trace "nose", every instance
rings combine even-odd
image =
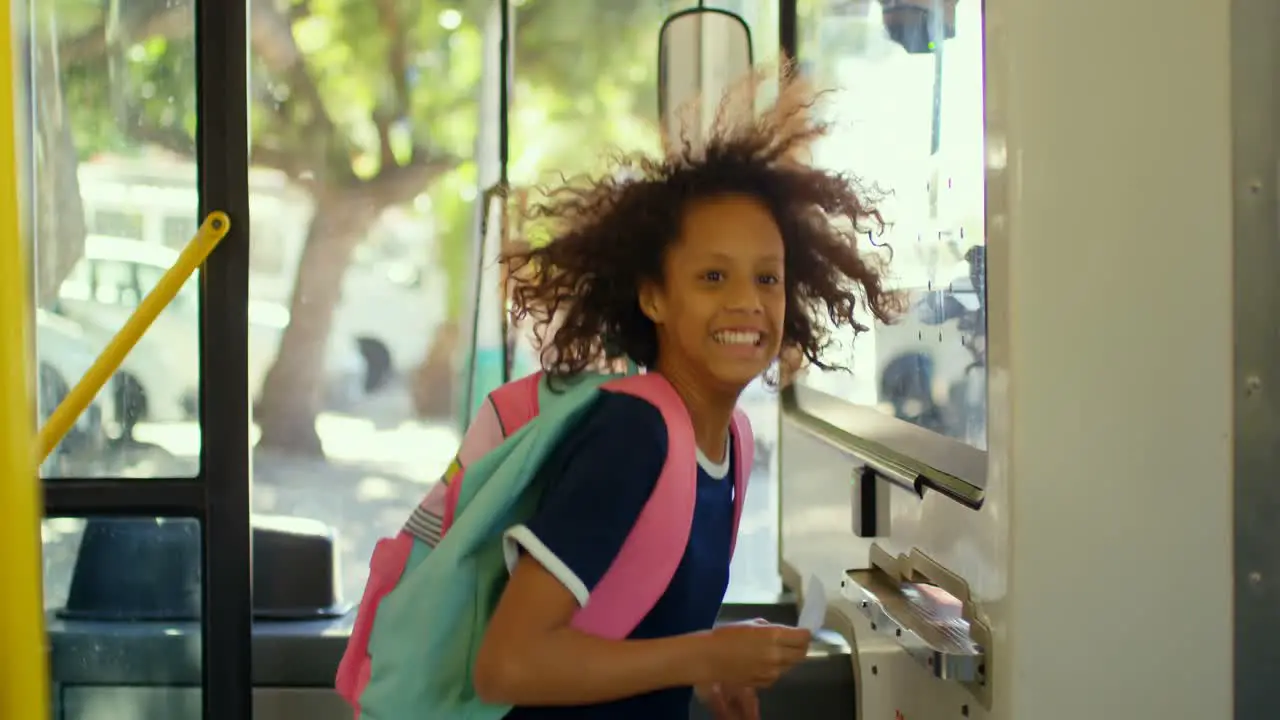
[[[758,313],[763,311],[763,305],[760,293],[761,289],[753,278],[743,278],[729,283],[726,306],[727,310],[739,312]]]

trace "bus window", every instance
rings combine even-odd
[[[286,172],[297,203],[268,205],[268,189],[251,188],[254,248],[271,228],[297,238],[298,252],[280,256],[293,293],[270,298],[289,307],[289,320],[273,357],[251,358],[251,364],[269,366],[255,407],[254,512],[308,517],[336,528],[343,595],[356,601],[366,579],[373,543],[396,527],[447,467],[457,450],[468,377],[461,364],[470,332],[469,301],[474,292],[474,221],[482,190],[497,181],[487,173],[498,152],[479,136],[498,124],[497,103],[488,104],[487,74],[499,49],[500,15],[482,3],[410,13],[408,6],[317,5],[292,25],[302,63],[315,86],[301,91],[322,99],[329,123],[296,105],[267,102],[265,92],[251,104],[255,169]],[[514,6],[514,76],[510,107],[512,184],[528,184],[549,171],[585,171],[610,145],[655,146],[657,34],[665,10],[621,4],[541,0]],[[251,85],[299,97],[293,67],[273,67],[265,56],[253,65]],[[368,53],[370,27],[389,49],[402,46],[393,34],[404,29],[408,74],[397,74],[384,53]],[[251,254],[251,292],[258,296],[270,257]],[[403,17],[369,25],[368,12],[404,12]],[[501,348],[497,335],[483,352]]]
[[[59,292],[59,297],[76,300],[87,301],[91,297],[92,274],[89,262],[81,260],[74,265],[62,283]]]
[[[144,221],[141,213],[124,212],[108,210],[98,210],[92,213],[89,225],[89,232],[94,234],[138,240],[144,239]]]
[[[198,286],[196,278],[190,278],[181,288],[167,307],[165,312],[195,313],[198,309]],[[138,288],[144,297],[156,287],[166,271],[154,265],[139,265],[134,266],[137,277]]]
[[[604,171],[609,151],[655,152],[659,149],[657,33],[665,16],[698,4],[693,2],[618,3],[584,3],[577,0],[543,0],[516,7],[516,88],[511,111],[510,143],[512,160],[509,169],[512,184],[531,189],[566,176]],[[756,463],[727,596],[727,601],[772,601],[781,589],[777,564],[777,471],[774,453],[778,423],[777,396],[757,381],[744,393],[740,404],[749,415],[756,435]],[[714,6],[740,15],[751,29],[755,61],[767,64],[778,59],[777,3],[766,0],[731,0]],[[558,28],[538,26],[536,32],[524,31],[539,18],[560,15],[572,17],[573,21]],[[515,349],[515,360],[523,370],[537,360],[535,350],[528,346]],[[588,27],[600,43],[585,47],[572,39]],[[542,63],[551,61],[563,71],[554,76],[542,75]],[[526,328],[517,333],[516,344],[526,344],[533,338]],[[575,102],[545,103],[546,92]],[[528,203],[538,202],[537,190],[531,190]],[[536,242],[537,231],[528,236]]]
[[[140,302],[141,294],[133,271],[134,267],[124,262],[102,260],[93,262],[94,296],[95,301],[102,304],[134,307]]]
[[[28,110],[29,136],[17,146],[29,156],[7,183],[17,182],[32,203],[29,229],[38,306],[54,310],[34,312],[35,361],[29,368],[40,389],[38,410],[43,421],[83,376],[142,297],[134,265],[119,258],[87,257],[87,245],[156,246],[146,233],[158,231],[142,202],[129,207],[126,191],[111,183],[78,181],[93,175],[94,157],[117,152],[151,164],[150,143],[161,136],[169,151],[195,160],[194,119],[196,104],[194,4],[180,0],[150,6],[126,0],[111,6],[13,3],[14,12],[29,11],[29,22],[13,22],[14,36],[0,39],[15,55],[16,85]],[[137,346],[41,467],[50,516],[41,523],[44,601],[55,714],[137,717],[155,712],[173,720],[193,720],[201,716],[200,598],[203,588],[200,521],[188,518],[65,517],[53,491],[74,480],[115,480],[146,493],[168,480],[196,477],[201,464],[200,418],[189,412],[196,388],[175,380],[199,377],[197,317],[173,319],[181,328],[158,347]],[[145,645],[121,641],[126,635],[137,639],[142,620],[162,626],[176,653],[158,660],[166,672],[156,675],[157,657]],[[187,190],[187,200],[173,209],[195,228],[198,211],[195,162],[173,179]],[[119,499],[121,487],[96,488],[82,496],[91,504]],[[100,39],[80,52],[66,49],[85,36]],[[153,698],[171,693],[161,707]]]
[[[935,25],[921,5],[901,2],[888,12],[877,2],[849,3],[832,0],[799,0],[799,28],[804,68],[821,87],[834,89],[822,108],[838,130],[814,153],[818,162],[834,170],[852,173],[867,182],[887,222],[883,232],[869,232],[863,240],[864,251],[892,259],[887,284],[903,292],[910,304],[899,321],[891,326],[878,325],[855,341],[849,329],[835,329],[837,344],[828,358],[852,371],[807,371],[801,380],[803,385],[986,450],[986,358],[982,5],[972,0],[943,2],[944,22]],[[946,30],[941,38],[929,33],[939,25]]]
[[[172,249],[180,251],[190,242],[198,228],[198,224],[194,218],[186,216],[164,216],[163,221],[163,244]]]

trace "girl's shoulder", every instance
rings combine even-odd
[[[634,431],[658,429],[665,438],[665,422],[658,408],[646,400],[626,393],[603,391],[591,412],[590,416],[596,422],[627,427]]]
[[[667,428],[660,411],[646,400],[630,395],[606,391],[601,393],[592,406],[567,434],[558,449],[558,453],[566,460],[600,462],[616,467],[639,455],[664,457],[667,450]]]

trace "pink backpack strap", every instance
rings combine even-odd
[[[378,607],[383,599],[394,589],[401,579],[413,549],[413,538],[402,532],[392,538],[384,538],[377,542],[370,563],[370,573],[351,633],[347,648],[340,662],[335,684],[337,692],[354,708],[357,720],[360,715],[360,698],[369,682],[371,674],[371,661],[368,650],[372,630]]]
[[[753,468],[755,447],[752,429],[746,413],[739,409],[735,409],[731,425],[731,433],[733,437],[734,497],[734,509],[730,553],[731,558],[736,545],[740,521],[744,506],[750,477]]]
[[[605,389],[635,396],[650,402],[661,412],[668,431],[668,452],[659,479],[614,562],[593,591],[587,604],[575,614],[571,626],[597,636],[613,639],[626,638],[664,593],[677,569],[686,549],[696,501],[696,442],[687,409],[672,386],[659,374],[630,375],[604,384]]]
[[[542,376],[542,372],[537,372],[505,384],[488,394],[488,401],[494,409],[500,423],[503,439],[513,434],[538,414],[539,404],[538,400],[539,386]]]
[[[479,409],[463,437],[456,461],[457,467],[451,467],[447,473],[449,479],[445,492],[442,522],[442,534],[452,526],[466,467],[498,446],[509,436],[520,429],[538,414],[539,404],[538,394],[542,373],[538,372],[505,384],[491,392]]]

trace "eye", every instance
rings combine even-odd
[[[775,285],[779,283],[780,279],[778,275],[769,273],[758,275],[757,279],[761,284],[768,285]]]
[[[703,273],[703,279],[712,282],[720,282],[723,278],[723,273],[719,271],[713,270]]]

